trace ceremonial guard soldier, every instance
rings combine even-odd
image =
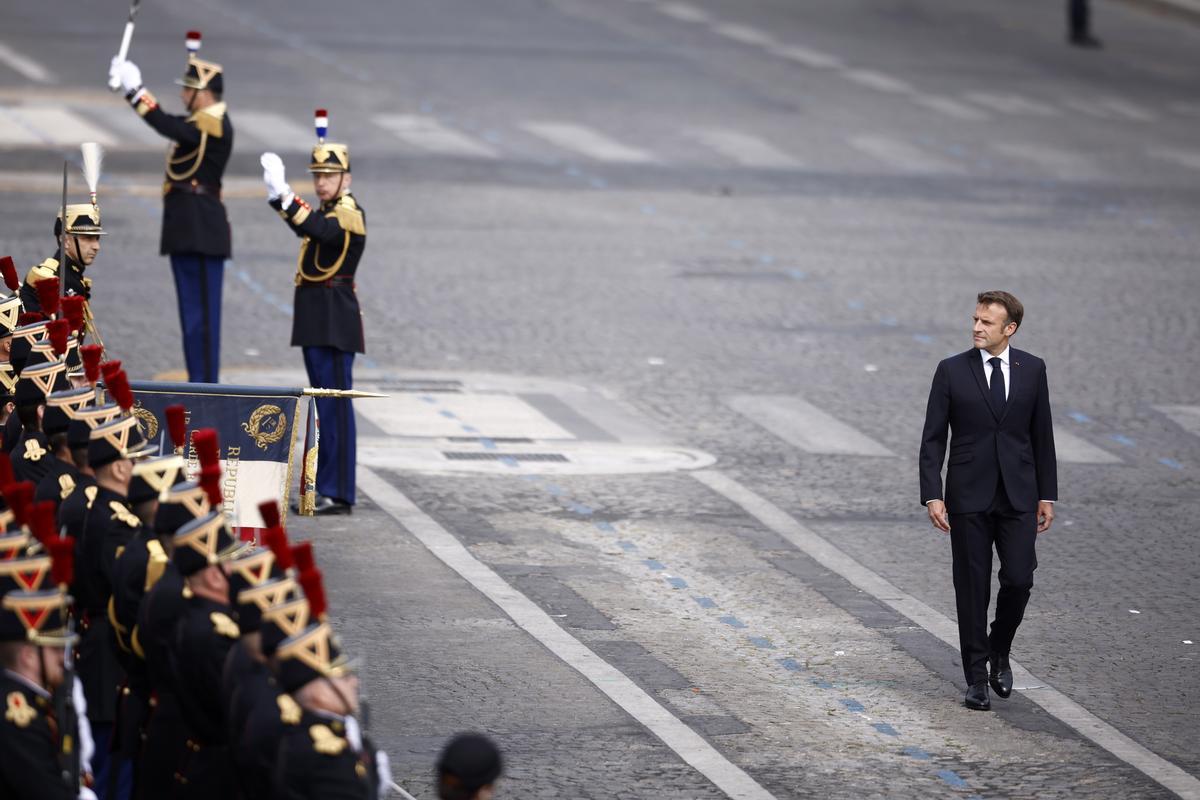
[[[61,267],[62,255],[60,251],[30,269],[20,290],[20,297],[26,312],[42,311],[42,306],[36,287],[39,282],[49,278],[62,278],[66,280],[65,295],[90,298],[92,280],[84,276],[85,269],[92,264],[100,249],[100,237],[107,233],[102,229],[98,205],[84,203],[66,205],[67,221],[65,234],[66,270]],[[61,209],[55,221],[54,232],[56,239],[63,237]]]
[[[284,166],[278,155],[266,152],[261,159],[269,202],[302,241],[295,280],[294,311],[291,345],[301,347],[311,385],[323,388],[352,389],[354,356],[365,351],[362,317],[356,293],[355,276],[366,243],[365,213],[350,192],[352,178],[348,146],[325,142],[328,120],[325,110],[318,110],[316,121],[318,140],[309,166],[319,206],[315,208],[294,194],[286,182]],[[321,398],[316,400],[321,428],[321,445],[318,452],[316,514],[350,513],[355,501],[356,428],[352,401],[347,398]]]
[[[66,388],[65,361],[46,361],[24,369],[15,389],[16,410],[23,430],[13,452],[13,469],[18,480],[27,480],[37,484],[52,471],[55,458],[48,438],[42,429],[43,417],[47,394]]]
[[[69,432],[74,411],[90,403],[94,398],[94,392],[88,387],[55,392],[47,396],[41,427],[49,442],[49,447],[53,456],[49,471],[37,486],[35,501],[52,500],[58,506],[73,493],[80,480],[81,474],[72,454]]]
[[[214,383],[218,381],[222,290],[225,260],[231,257],[231,234],[227,214],[221,199],[222,177],[233,146],[233,129],[223,101],[223,73],[221,65],[197,58],[201,35],[195,31],[187,33],[188,60],[181,97],[188,115],[168,115],[159,106],[154,96],[142,86],[140,69],[132,62],[113,58],[109,77],[118,80],[136,111],[155,131],[176,142],[167,159],[164,187],[164,210],[160,252],[170,256],[176,287],[185,358],[190,381]]]
[[[71,580],[70,539],[61,539],[53,552],[52,576],[59,589],[14,591],[7,585],[0,606],[0,690],[6,710],[0,723],[0,796],[8,800],[73,800],[78,797],[95,798],[91,791],[80,786],[81,776],[77,718],[69,698],[73,679],[66,665],[66,649],[74,646],[76,638],[67,625],[67,612],[73,599],[64,593]]]

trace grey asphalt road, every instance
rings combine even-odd
[[[1200,549],[1192,532],[1200,503],[1200,358],[1197,354],[1200,234],[1200,24],[1119,2],[1094,3],[1102,51],[1068,49],[1060,4],[1019,0],[998,4],[921,0],[452,0],[388,3],[146,2],[130,54],[169,107],[190,27],[204,31],[204,56],[225,64],[236,146],[226,186],[236,254],[226,276],[223,363],[227,381],[299,379],[300,355],[287,346],[296,242],[265,204],[257,156],[278,149],[302,195],[312,109],[330,109],[333,139],[349,141],[370,236],[359,284],[369,345],[358,375],[392,398],[359,405],[365,492],[355,516],[328,524],[294,519],[292,537],[312,536],[346,647],[362,655],[375,735],[408,791],[427,799],[437,746],[457,729],[487,730],[508,754],[507,797],[1199,797]],[[1035,592],[1013,653],[1032,677],[990,715],[962,710],[958,655],[936,632],[954,614],[949,548],[918,506],[915,454],[927,390],[937,360],[967,348],[975,292],[1009,288],[1028,308],[1015,344],[1047,359],[1061,458],[1058,521],[1040,540]],[[8,1],[0,9],[0,250],[27,266],[50,254],[58,168],[82,139],[106,142],[105,247],[92,271],[104,341],[138,378],[181,368],[170,272],[157,252],[162,144],[103,86],[126,12],[119,1],[62,7]],[[629,680],[595,681],[554,642],[561,633]],[[555,623],[550,634],[485,590],[493,576]],[[462,563],[431,544],[441,531],[465,548]],[[687,750],[667,733],[684,729],[710,750]],[[738,794],[720,782],[745,777],[765,794]],[[635,696],[667,713],[651,720]],[[930,611],[906,616],[907,597]]]

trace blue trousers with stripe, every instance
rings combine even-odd
[[[318,398],[316,402],[320,428],[316,489],[319,494],[351,504],[355,504],[356,428],[353,408],[351,399]],[[302,347],[305,364],[311,385],[320,388],[353,389],[353,363],[355,354],[330,347]]]
[[[170,258],[176,289],[184,352],[189,382],[218,383],[220,344],[222,291],[225,262],[220,258],[195,254],[172,254]]]

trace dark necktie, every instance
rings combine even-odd
[[[1001,367],[1001,359],[998,357],[992,357],[988,361],[992,368],[990,378],[990,385],[989,385],[991,401],[997,413],[1001,413],[1005,407],[1006,401],[1004,377]]]

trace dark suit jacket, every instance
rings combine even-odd
[[[919,455],[921,503],[943,498],[950,514],[985,512],[994,498],[998,480],[1002,476],[1010,503],[1019,511],[1036,511],[1038,500],[1057,500],[1057,476],[1054,440],[1045,363],[1037,357],[1014,348],[1010,349],[1009,399],[1000,415],[993,410],[979,350],[973,349],[940,361],[932,381]],[[946,452],[948,427],[952,432],[944,498],[942,491],[941,469]]]

